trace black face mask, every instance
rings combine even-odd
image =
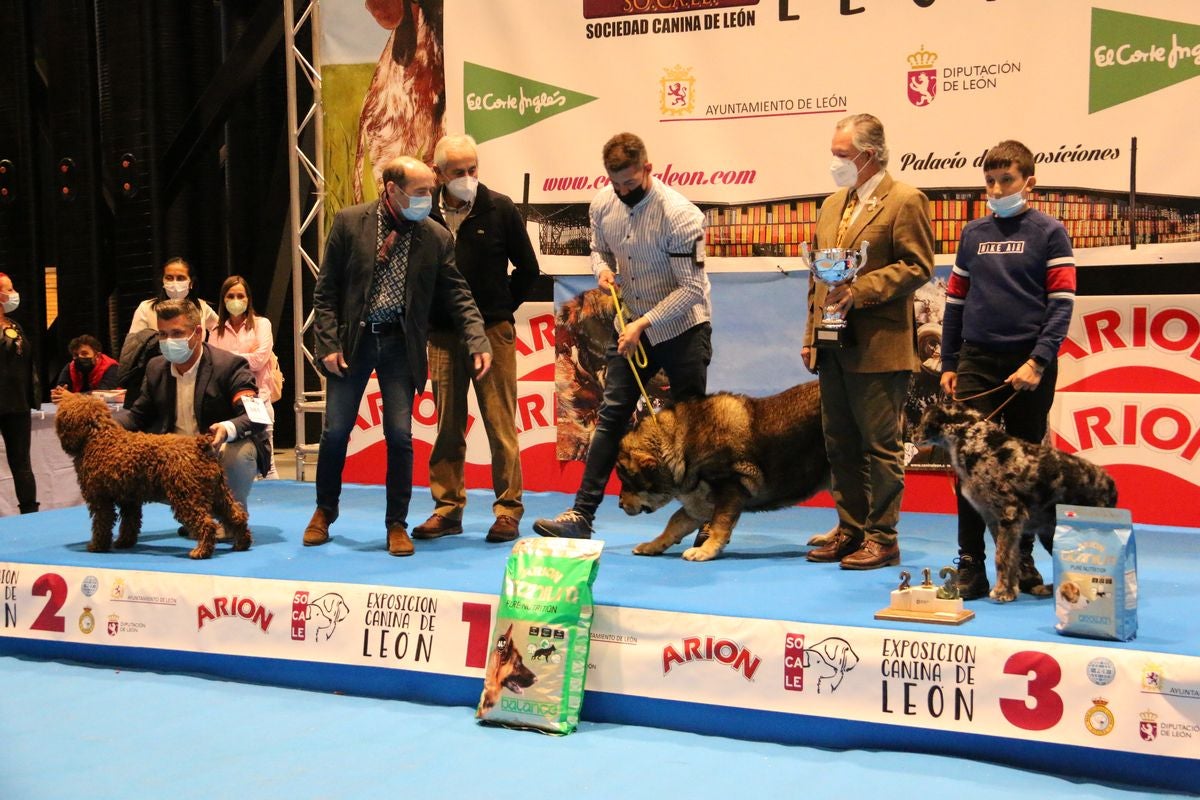
[[[74,361],[76,368],[81,371],[90,371],[94,366],[95,360],[92,358],[84,358],[76,357]]]
[[[618,195],[621,201],[631,208],[637,205],[647,195],[647,190],[644,184],[632,190],[624,195]]]

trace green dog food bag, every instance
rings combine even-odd
[[[507,563],[493,630],[492,647],[485,670],[484,686],[475,716],[483,722],[560,734],[571,733],[577,726],[585,687],[593,612],[592,588],[604,542],[592,540],[533,538],[517,540]]]

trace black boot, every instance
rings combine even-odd
[[[961,554],[955,562],[957,569],[956,584],[959,594],[963,600],[973,600],[988,596],[990,585],[986,572],[986,566],[982,557],[976,557],[969,554]]]

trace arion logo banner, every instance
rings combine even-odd
[[[1093,113],[1140,97],[1200,75],[1200,25],[1154,18],[1093,8],[1092,13],[1092,28],[1090,65],[1089,113]]]
[[[475,64],[464,62],[464,115],[466,131],[479,143],[504,136],[542,121],[550,117],[594,101],[595,97]]]

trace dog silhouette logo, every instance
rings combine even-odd
[[[326,641],[330,639],[336,630],[337,624],[342,621],[348,616],[350,609],[340,594],[331,592],[320,596],[305,605],[305,621],[315,622],[315,628],[313,634],[313,641]]]
[[[804,649],[802,666],[807,670],[815,670],[817,677],[817,691],[821,694],[826,688],[831,693],[837,691],[846,673],[854,669],[860,660],[847,640],[837,637],[830,637]]]

